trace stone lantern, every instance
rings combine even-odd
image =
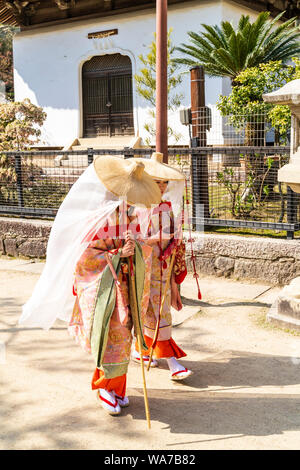
[[[300,79],[298,79],[290,82],[274,92],[263,95],[264,101],[275,105],[287,105],[290,107],[292,115],[291,128],[291,150],[289,163],[283,166],[278,172],[278,181],[286,183],[294,192],[300,193]]]
[[[300,78],[290,82],[274,92],[263,95],[264,101],[276,105],[289,105],[292,114],[291,129],[291,146],[290,159],[289,163],[283,166],[278,172],[278,181],[286,183],[294,192],[300,193]],[[271,322],[287,327],[291,327],[300,330],[300,277],[295,277],[290,284],[284,287],[273,304],[267,315],[267,319]]]

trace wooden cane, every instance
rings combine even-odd
[[[155,332],[154,337],[151,348],[150,347],[149,360],[147,367],[147,371],[149,371],[152,359],[153,351],[155,345],[158,337],[159,325],[162,312],[167,293],[170,283],[171,276],[176,253],[176,249],[174,249],[171,260],[169,268],[168,277],[167,277],[164,291],[161,304],[160,306],[159,315],[156,324]]]
[[[148,400],[144,368],[144,363],[142,351],[141,331],[139,326],[138,315],[136,292],[135,279],[133,265],[133,260],[131,256],[128,259],[130,275],[130,284],[132,304],[131,315],[132,313],[133,322],[137,339],[140,357],[140,361],[142,370],[143,388],[145,408],[147,422],[149,430],[151,427],[150,418],[150,414]]]

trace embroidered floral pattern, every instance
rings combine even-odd
[[[166,259],[166,264],[162,272],[162,278],[161,275],[160,248],[158,243],[154,243],[152,250],[152,263],[150,289],[150,298],[144,322],[144,331],[147,336],[153,338],[160,307],[160,303],[165,287],[166,280],[168,275],[170,262],[170,258]],[[167,293],[161,314],[158,341],[168,340],[171,336],[172,319],[171,314],[171,292],[169,288]],[[166,245],[167,241],[162,243]]]
[[[181,284],[186,276],[187,274],[187,270],[185,256],[185,245],[183,241],[181,241],[181,242],[177,247],[177,249],[174,264],[173,271],[175,275],[175,280],[177,284]]]
[[[98,288],[101,280],[102,274],[107,265],[105,254],[115,250],[119,245],[119,241],[115,239],[106,238],[104,239],[93,239],[81,257],[76,266],[75,275],[74,291],[77,295],[74,299],[74,305],[73,314],[68,329],[71,336],[82,346],[85,351],[91,352],[90,336],[91,332],[92,322],[97,296]],[[114,311],[111,318],[106,348],[103,358],[103,364],[113,364],[128,363],[130,359],[130,355],[132,340],[132,328],[133,326],[130,312],[128,286],[129,278],[127,261],[121,262],[121,267],[118,277],[119,285],[116,285],[116,303]],[[142,304],[142,318],[145,316],[148,306],[150,291],[151,261],[151,248],[144,244],[142,247],[145,263],[145,286]],[[125,319],[122,323],[121,318]]]

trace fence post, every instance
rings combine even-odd
[[[22,166],[21,155],[17,153],[15,155],[15,162],[16,180],[17,188],[18,206],[20,207],[24,207],[23,187],[22,176]]]
[[[87,151],[88,161],[88,165],[92,164],[94,159],[94,149],[92,148],[88,148]]]
[[[287,187],[287,222],[293,224],[297,221],[297,216],[296,218],[297,210],[297,194],[294,193],[288,185]],[[287,239],[294,239],[294,231],[287,231]]]
[[[203,214],[202,208],[201,191],[200,192],[201,184],[201,164],[200,160],[201,156],[196,152],[192,150],[199,146],[199,137],[194,137],[191,141],[191,178],[192,200],[192,217],[193,221],[192,226],[197,231],[201,231],[203,226],[203,221],[200,221],[198,216],[200,212]]]
[[[127,151],[131,148],[129,147],[124,147],[124,152],[123,156],[124,154],[124,159],[127,159],[131,157],[132,156],[134,155],[129,154],[131,153]]]
[[[205,107],[205,78],[204,69],[201,65],[190,69],[191,89],[191,106],[192,134],[191,145],[192,149],[198,147],[206,147],[207,145],[206,133],[207,125],[207,117]],[[209,218],[209,198],[208,175],[208,156],[205,151],[196,153],[193,154],[193,149],[192,151],[191,159],[192,161],[192,185],[193,217],[196,217],[196,212],[199,214],[200,207],[204,218]]]

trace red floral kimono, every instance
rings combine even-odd
[[[77,263],[75,271],[74,294],[76,298],[72,316],[69,326],[69,333],[86,351],[91,352],[91,339],[93,324],[93,320],[99,299],[99,290],[106,267],[111,264],[110,259],[117,254],[122,242],[121,238],[110,238],[110,232],[114,233],[118,232],[118,227],[107,224],[110,228],[99,231],[82,255]],[[92,388],[104,388],[109,391],[113,390],[122,397],[125,395],[127,369],[130,358],[132,339],[132,319],[130,314],[128,267],[126,258],[120,258],[120,270],[114,281],[115,295],[115,305],[108,326],[104,350],[102,355],[101,366],[96,368],[92,381]],[[142,249],[145,266],[144,290],[141,307],[141,317],[145,315],[149,298],[150,284],[150,271],[149,267],[151,251],[146,245]]]
[[[150,296],[147,310],[144,319],[144,335],[145,341],[149,349],[143,353],[149,354],[149,350],[153,343],[157,321],[159,316],[160,307],[169,271],[172,255],[175,249],[175,258],[172,270],[172,276],[174,276],[176,284],[181,284],[186,277],[187,271],[185,260],[185,246],[182,240],[175,240],[174,235],[170,240],[162,239],[151,245],[152,249],[151,260]],[[159,327],[157,340],[154,346],[154,354],[156,358],[165,358],[174,357],[179,358],[187,355],[180,349],[172,338],[171,292],[171,287],[169,285],[159,320]],[[159,206],[163,211],[167,211],[171,220],[170,226],[172,233],[173,220],[173,215],[170,203],[163,203]]]

